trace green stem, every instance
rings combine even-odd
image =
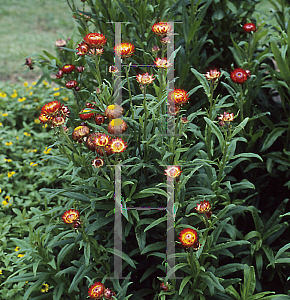
[[[102,82],[101,77],[99,66],[99,56],[95,55],[96,72],[96,78],[98,82],[100,88]]]
[[[239,105],[240,113],[240,117],[241,123],[244,119],[244,117],[243,104],[244,106],[243,99],[244,101],[243,90],[241,83],[239,86],[240,90]]]
[[[147,139],[147,125],[148,113],[146,97],[146,87],[144,84],[143,89],[143,97],[144,95],[143,105],[145,117],[143,123],[144,124],[143,129],[144,130],[143,137],[143,141],[145,141],[144,146],[144,152],[145,162],[147,162],[148,156],[147,158],[148,152],[147,146],[148,148]]]

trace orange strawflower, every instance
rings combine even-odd
[[[184,231],[183,229],[179,235],[179,240],[183,246],[188,247],[193,247],[196,251],[200,246],[198,240],[198,235],[196,231],[190,228],[185,228]]]
[[[76,48],[77,52],[76,54],[79,55],[84,55],[88,53],[90,49],[90,47],[87,43],[83,42],[77,45],[79,46]]]
[[[202,213],[206,215],[209,218],[212,214],[211,210],[211,206],[209,202],[210,201],[204,200],[197,204],[197,205],[195,209],[199,212],[197,213]]]
[[[175,89],[174,87],[174,90],[168,93],[168,101],[170,104],[181,105],[185,104],[187,103],[189,98],[187,92],[185,90],[181,89]]]
[[[115,53],[117,56],[121,56],[123,58],[127,58],[132,56],[135,48],[133,44],[129,43],[123,43],[116,45],[114,48]]]

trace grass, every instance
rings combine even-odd
[[[68,6],[66,0],[28,0],[24,1],[14,0],[1,0],[0,21],[0,38],[2,42],[0,45],[0,61],[5,62],[0,69],[0,81],[6,81],[17,82],[19,77],[30,82],[33,81],[41,75],[41,70],[36,68],[32,71],[26,72],[27,68],[24,64],[26,56],[36,53],[41,53],[44,49],[53,54],[55,48],[54,44],[58,38],[67,38],[71,35],[76,23]],[[268,15],[271,5],[267,0],[265,0],[256,7]],[[76,5],[81,9],[81,1],[75,1]],[[266,16],[260,15],[264,18]]]
[[[65,0],[44,0],[28,0],[24,1],[12,0],[1,0],[0,19],[0,36],[2,43],[0,43],[0,61],[5,62],[0,69],[0,81],[5,81],[10,80],[14,82],[21,76],[24,80],[32,81],[41,75],[41,71],[36,69],[34,71],[23,74],[28,68],[23,65],[25,61],[25,57],[34,53],[41,53],[43,49],[53,53],[55,47],[54,42],[62,36],[66,38],[71,34],[76,23]]]

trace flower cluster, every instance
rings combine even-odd
[[[113,296],[116,296],[115,292],[108,288],[105,288],[104,284],[100,282],[96,282],[89,288],[88,293],[90,298],[93,299],[112,299]]]
[[[112,155],[110,154],[122,152],[126,149],[127,145],[127,144],[123,139],[119,138],[115,138],[111,139],[111,137],[103,133],[97,133],[99,132],[90,134],[86,140],[86,144],[88,148],[92,151],[93,151],[102,156],[106,155],[107,156]],[[91,165],[96,166],[96,162],[93,161]],[[120,120],[122,119],[118,119],[116,120]]]
[[[73,225],[71,226],[76,230],[80,227],[79,212],[77,210],[73,209],[68,209],[70,210],[66,211],[65,212],[62,216],[63,221],[67,224]]]
[[[41,113],[39,117],[40,122],[44,123],[48,123],[52,125],[52,127],[56,127],[64,124],[66,120],[67,117],[69,117],[69,112],[68,107],[67,107],[63,105],[58,101],[53,101],[44,105],[41,110]]]
[[[87,54],[98,55],[98,56],[102,55],[104,50],[103,47],[106,43],[106,39],[104,35],[99,33],[90,33],[85,36],[84,41],[79,44],[77,48],[76,47],[77,52],[76,54],[81,56]]]
[[[84,67],[82,66],[77,66],[70,64],[66,64],[60,69],[59,70],[55,75],[57,79],[61,79],[64,75],[65,74],[70,74],[75,71],[78,73],[82,73],[84,71]],[[80,89],[76,80],[70,80],[66,82],[65,85],[68,89],[73,89],[73,88],[77,91],[81,90]]]

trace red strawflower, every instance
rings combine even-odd
[[[53,101],[44,105],[41,110],[41,114],[44,114],[48,116],[54,116],[58,114],[61,111],[62,105],[59,101]]]
[[[89,128],[86,126],[81,126],[83,125],[76,127],[73,132],[72,135],[73,140],[77,141],[81,140],[81,139],[89,134]]]
[[[76,87],[78,83],[76,82],[78,81],[72,80],[71,80],[67,82],[66,81],[65,86],[69,89],[71,89]]]
[[[101,282],[97,282],[95,283],[89,288],[88,293],[90,298],[93,299],[99,299],[103,297],[104,295],[105,286]]]
[[[204,200],[197,204],[197,205],[195,209],[199,212],[197,213],[202,213],[206,215],[209,218],[212,214],[211,210],[211,206],[209,202],[210,201]]]
[[[105,117],[103,115],[99,114],[98,113],[95,117],[95,121],[97,125],[100,125],[104,123],[105,121]]]
[[[135,48],[133,44],[129,43],[123,43],[116,45],[114,48],[115,53],[117,56],[121,56],[123,58],[127,58],[132,56]]]
[[[85,109],[87,108],[83,109],[79,114],[79,117],[83,120],[87,120],[93,118],[95,114],[96,113],[91,112],[91,110],[89,109]]]
[[[84,39],[84,42],[88,44],[90,47],[101,48],[105,45],[107,40],[106,39],[104,35],[99,33],[90,33],[86,35]]]
[[[257,31],[256,30],[256,25],[252,23],[247,23],[243,25],[243,30],[248,33],[253,32]]]
[[[57,79],[61,79],[63,77],[63,73],[64,73],[61,68],[58,72],[58,73],[55,74]]]
[[[70,64],[66,64],[68,65],[64,65],[61,70],[64,71],[62,72],[68,74],[73,72],[75,70],[75,66]]]
[[[109,124],[108,125],[107,129],[110,134],[117,135],[125,132],[127,128],[127,125],[125,121],[119,118],[111,120]]]
[[[93,160],[92,161],[92,166],[96,168],[99,168],[103,166],[104,164],[104,162],[102,158],[97,157]]]
[[[155,23],[152,27],[152,31],[155,32],[153,33],[159,36],[164,36],[171,32],[172,32],[172,28],[170,24],[166,22],[157,22],[159,23]]]
[[[172,105],[173,104],[178,105],[182,105],[187,103],[189,98],[187,92],[185,90],[181,89],[175,89],[174,87],[174,90],[170,92],[169,93],[167,97],[168,98],[168,102]]]
[[[116,295],[115,292],[114,293],[111,289],[107,288],[104,290],[104,295],[105,299],[112,299],[112,297]]]
[[[245,82],[248,78],[248,74],[247,73],[244,69],[240,68],[238,68],[232,71],[230,76],[233,82],[238,83],[236,84],[241,84]]]

